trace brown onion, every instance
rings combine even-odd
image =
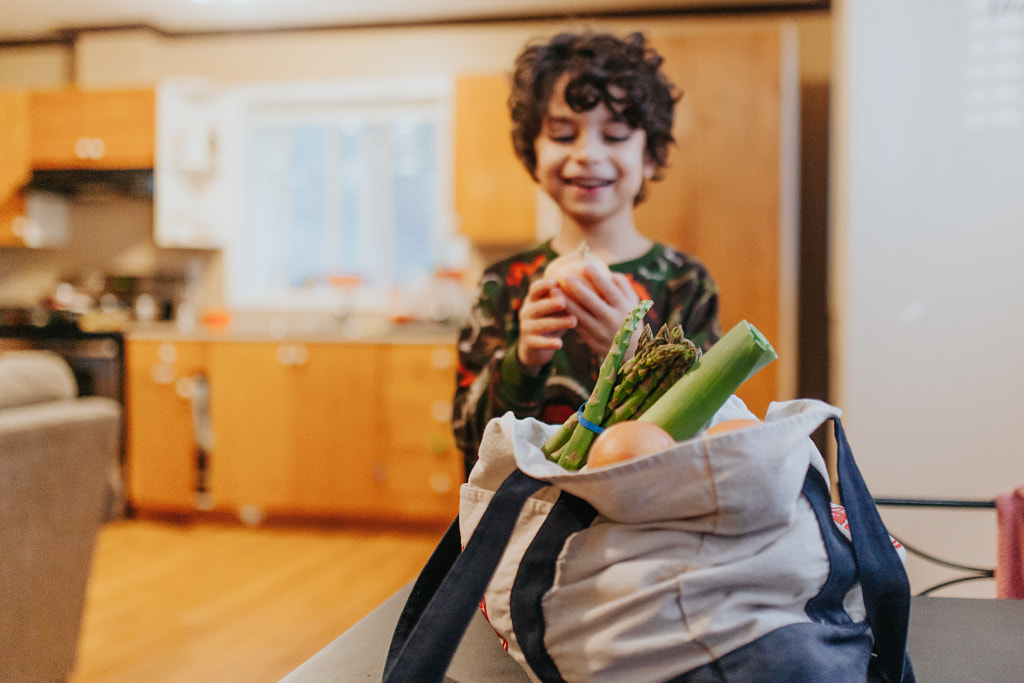
[[[579,249],[573,252],[561,255],[552,260],[545,269],[544,277],[557,281],[560,287],[565,287],[568,278],[575,277],[581,280],[583,284],[589,286],[589,280],[585,274],[586,265],[591,265],[606,275],[610,276],[610,270],[604,262],[590,252],[585,241]]]
[[[670,434],[659,426],[652,423],[633,420],[627,420],[610,426],[597,436],[590,448],[587,460],[588,468],[597,468],[656,453],[673,446],[676,442]]]

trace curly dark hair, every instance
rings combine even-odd
[[[542,43],[527,45],[515,60],[511,93],[508,101],[512,122],[512,140],[516,154],[535,180],[537,161],[535,147],[555,84],[565,73],[570,77],[565,92],[566,103],[576,112],[588,111],[602,103],[631,126],[646,131],[646,152],[656,168],[654,179],[660,179],[667,162],[669,147],[674,141],[672,130],[675,105],[682,95],[660,70],[663,59],[647,42],[643,34],[636,32],[622,38],[610,34],[586,31],[581,33],[561,33]],[[612,88],[624,93],[620,98],[612,94]]]

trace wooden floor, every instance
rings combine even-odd
[[[70,683],[129,682],[133,683],[276,682],[322,648],[417,574],[442,534],[442,528],[410,529],[268,524],[253,528],[230,522],[193,523],[134,519],[106,523],[100,533],[94,557],[75,674]]]

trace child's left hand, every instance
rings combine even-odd
[[[620,273],[603,274],[592,266],[585,268],[586,282],[574,277],[568,278],[562,289],[567,296],[567,312],[577,318],[576,332],[598,357],[604,357],[610,348],[614,337],[628,314],[639,304],[639,298],[627,277]]]

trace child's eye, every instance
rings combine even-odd
[[[574,141],[578,134],[577,127],[570,122],[562,118],[555,118],[553,117],[544,122],[544,131],[548,139],[558,143],[570,143]]]
[[[574,129],[567,127],[552,127],[547,132],[547,137],[555,142],[562,143],[568,143],[573,142],[576,138],[576,133]]]
[[[630,139],[634,133],[634,129],[624,124],[610,127],[604,131],[604,138],[610,142],[624,142]]]

